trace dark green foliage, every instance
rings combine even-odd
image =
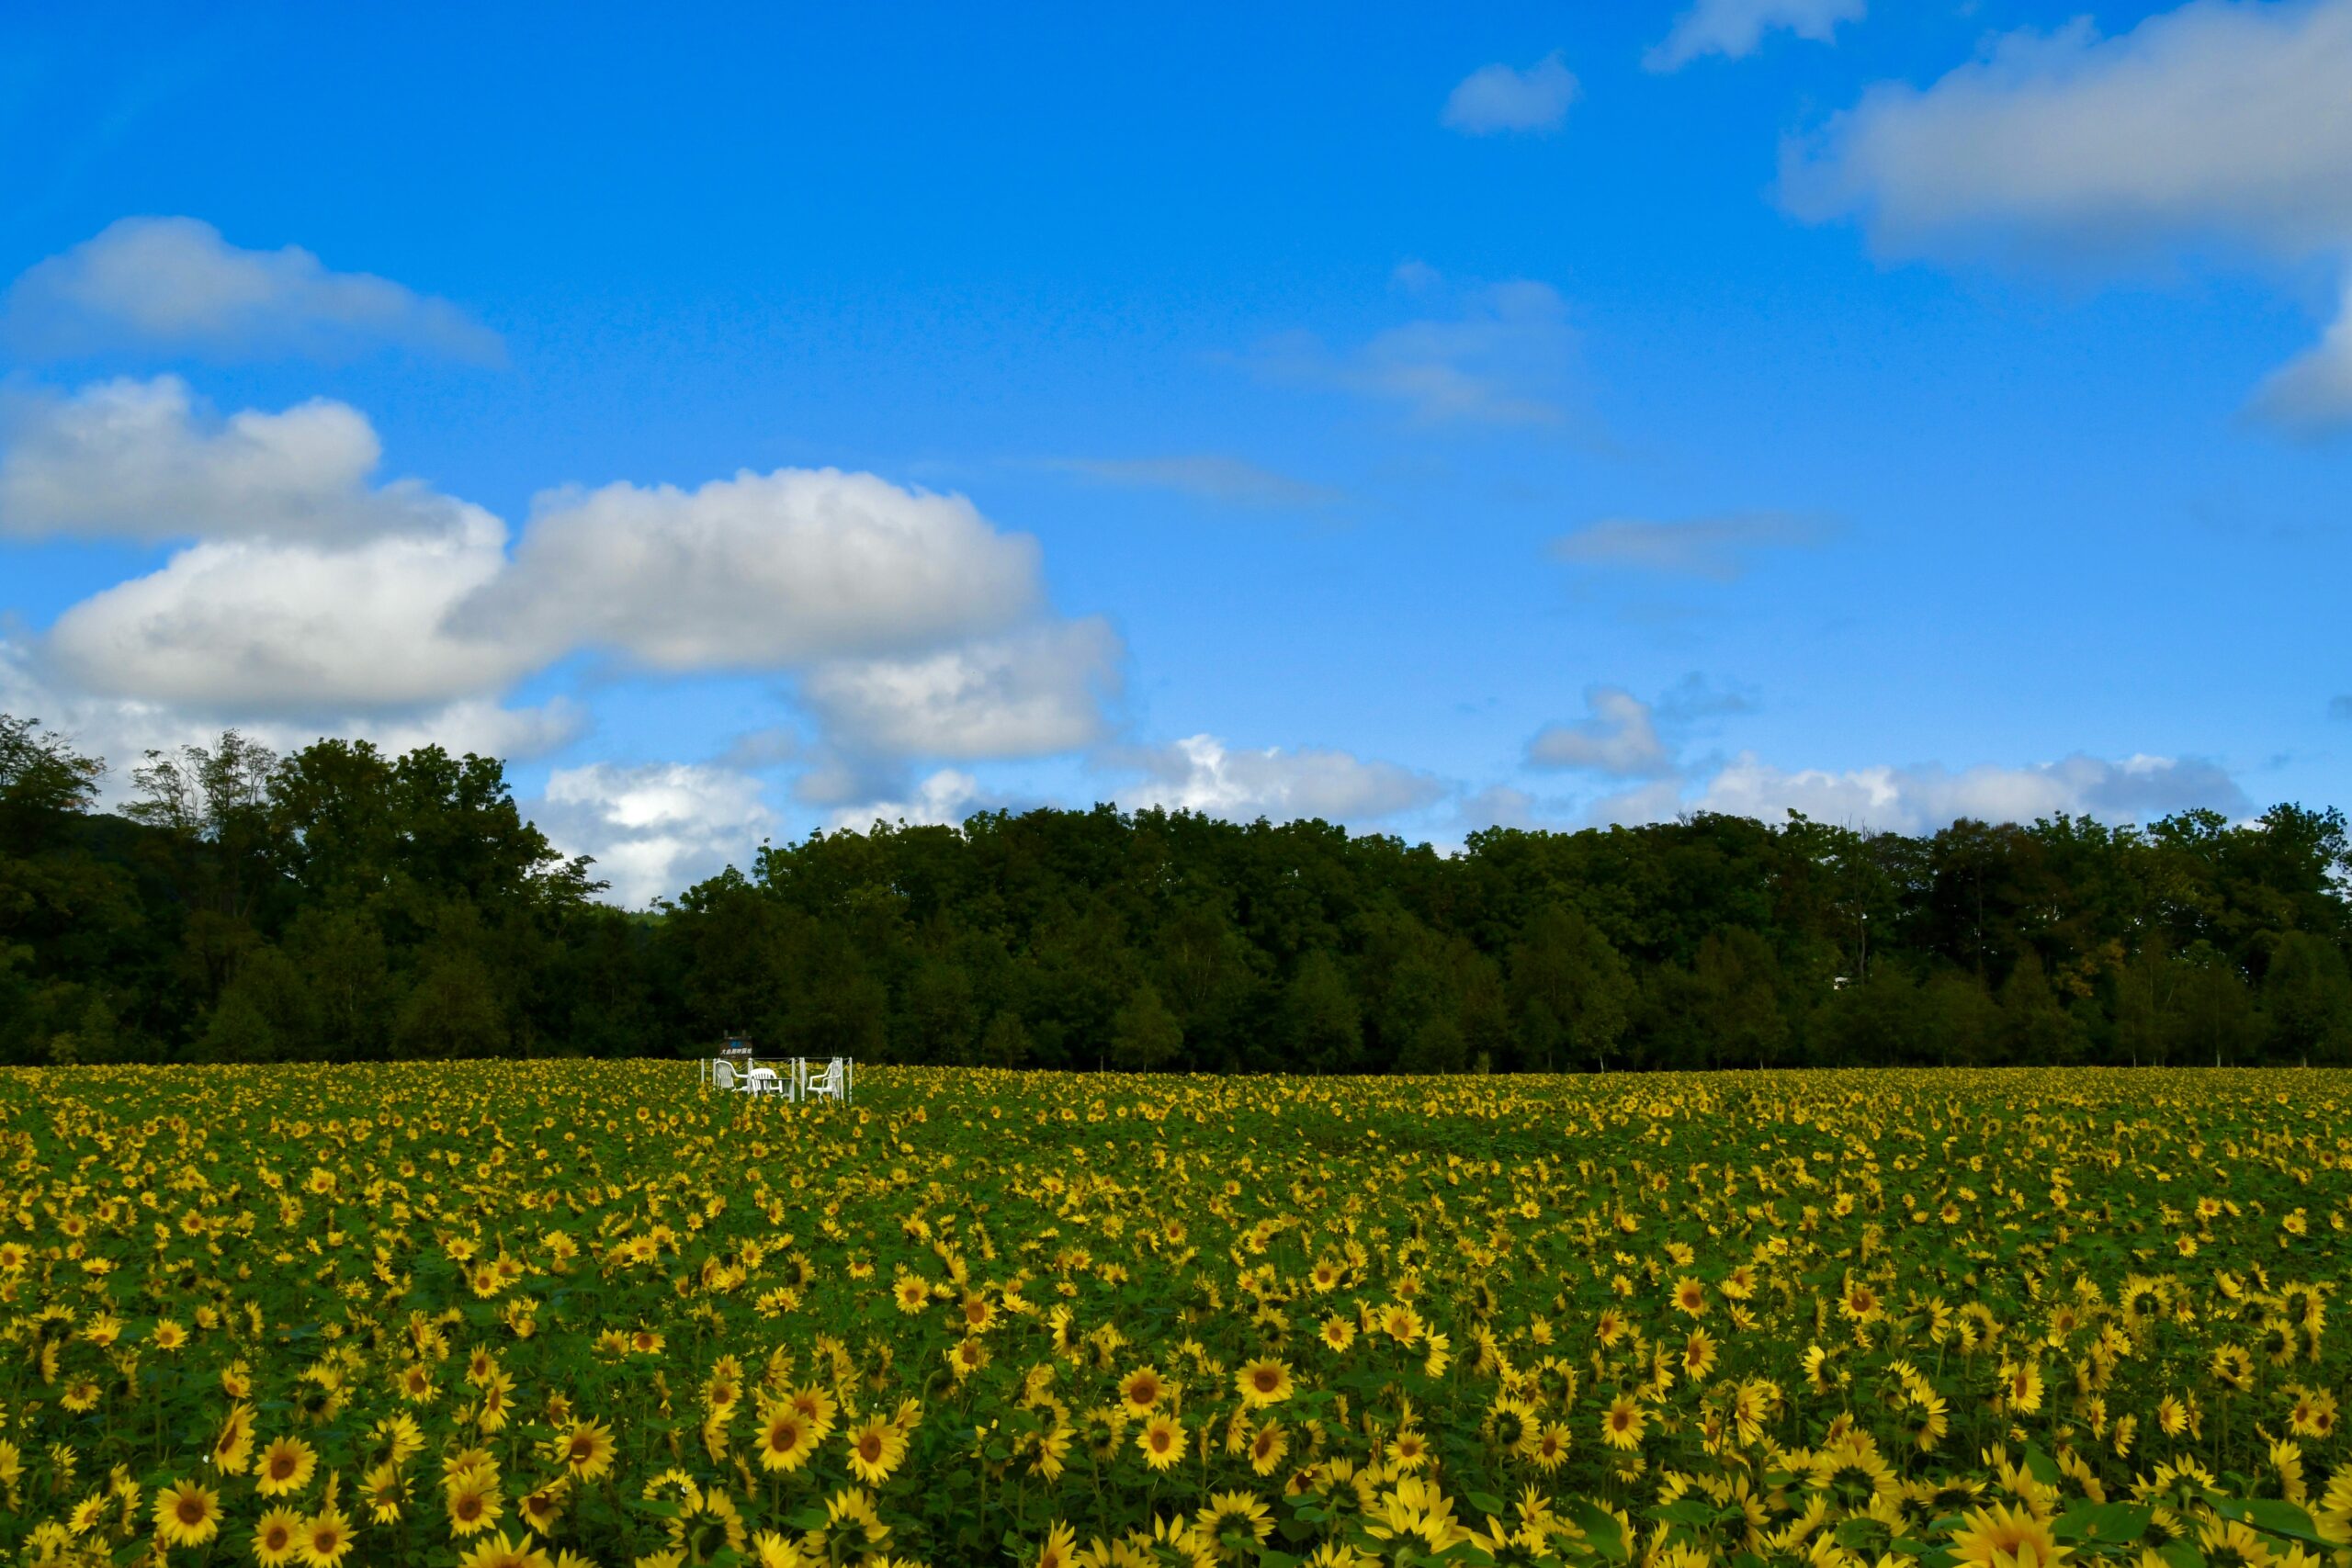
[[[496,760],[326,739],[282,760],[234,735],[135,768],[138,800],[118,817],[92,809],[104,768],[32,722],[0,716],[0,1059],[16,1063],[686,1054],[740,1029],[767,1052],[1009,1067],[1288,1071],[1521,1071],[1818,1065],[2189,1064],[2352,1061],[2351,863],[2343,817],[2282,805],[2251,824],[2192,811],[2135,829],[2064,817],[2023,827],[1963,821],[1923,838],[1707,815],[1650,827],[1561,833],[1488,829],[1452,855],[1315,821],[1279,825],[1110,807],[976,815],[961,828],[889,826],[763,847],[750,861],[639,914],[599,905],[587,863],[563,858],[518,810]]]

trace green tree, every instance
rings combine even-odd
[[[2273,948],[2262,987],[2263,1010],[2267,1017],[2275,1056],[2335,1065],[2352,1058],[2352,981],[2343,952],[2336,944],[2306,931],[2283,932]]]
[[[1148,982],[1138,985],[1114,1015],[1109,1043],[1109,1057],[1112,1065],[1124,1071],[1145,1073],[1173,1060],[1183,1045],[1182,1027],[1154,987]]]
[[[1358,1071],[1363,1064],[1363,1029],[1357,1003],[1344,976],[1330,953],[1317,949],[1306,954],[1283,995],[1278,1031],[1289,1070],[1328,1073]]]
[[[1549,904],[1536,913],[1510,955],[1509,990],[1521,1022],[1521,1038],[1532,1066],[1589,1066],[1605,1069],[1611,1054],[1626,1029],[1636,993],[1634,979],[1613,944],[1577,909]]]

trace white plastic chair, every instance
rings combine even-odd
[[[743,1088],[732,1065],[724,1059],[713,1059],[709,1065],[710,1082],[721,1090],[737,1091]]]
[[[838,1101],[844,1098],[845,1090],[843,1060],[834,1057],[822,1071],[808,1078],[803,1090],[804,1095],[810,1100],[830,1098]]]
[[[745,1076],[745,1090],[754,1095],[784,1095],[788,1086],[784,1077],[769,1066],[753,1066]]]

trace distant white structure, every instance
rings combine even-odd
[[[779,1096],[792,1103],[820,1099],[845,1104],[854,1099],[854,1059],[837,1056],[814,1068],[807,1058],[756,1060],[746,1052],[729,1051],[699,1062],[699,1087],[754,1096]]]

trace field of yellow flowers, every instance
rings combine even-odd
[[[1407,1562],[2036,1568],[2102,1559],[2140,1568],[2352,1564],[2352,1469],[2339,1419],[2352,1359],[2326,1329],[2352,1247],[2352,1076],[2318,1072],[1944,1072],[1446,1079],[1160,1078],[873,1069],[854,1107],[800,1107],[698,1090],[690,1064],[31,1070],[1,1075],[0,1556],[33,1563],[596,1564]]]

